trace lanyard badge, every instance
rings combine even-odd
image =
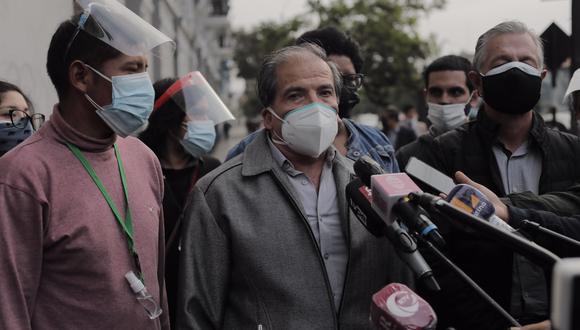
[[[93,168],[77,146],[67,143],[67,146],[78,160],[79,160],[102,194],[114,215],[123,232],[128,244],[129,252],[133,260],[138,274],[136,276],[133,271],[129,271],[125,276],[131,288],[137,299],[147,312],[150,319],[155,319],[163,312],[158,304],[148,292],[144,284],[144,280],[138,253],[135,246],[133,226],[129,203],[126,176],[118,148],[116,144],[113,145],[118,164],[125,200],[127,207],[124,220],[120,213],[100,179]]]

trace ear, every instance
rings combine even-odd
[[[470,71],[468,74],[468,77],[472,83],[479,96],[483,95],[482,90],[482,81],[481,76],[478,72],[474,71]]]
[[[265,129],[270,130],[273,128],[273,123],[272,123],[274,119],[273,116],[270,111],[269,111],[265,108],[263,108],[261,114],[263,119],[262,122],[264,126]]]
[[[548,70],[544,69],[541,71],[541,79],[543,80],[545,77],[547,73],[547,71]]]
[[[74,61],[69,65],[68,72],[68,76],[69,82],[73,89],[77,90],[82,93],[86,93],[88,89],[90,84],[92,84],[92,75],[88,71],[90,70],[80,61]]]
[[[474,107],[478,104],[480,96],[479,97],[479,93],[477,89],[474,89],[473,91],[473,95],[469,103],[472,107]]]
[[[424,88],[422,91],[425,102],[427,102],[427,95],[428,91],[427,93],[427,88]]]

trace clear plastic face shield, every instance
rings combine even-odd
[[[171,55],[175,49],[175,45],[174,41],[117,1],[118,0],[75,0],[83,9],[83,13],[80,18],[79,22],[74,22],[82,30],[128,56],[144,56],[150,53],[156,56],[167,55]],[[78,33],[78,29],[67,47],[67,53]]]
[[[216,125],[228,120],[234,120],[235,118],[206,80],[200,72],[194,71],[184,76],[169,87],[156,101],[154,107],[154,112],[164,105],[170,100],[182,109],[186,114],[189,121],[211,121]]]

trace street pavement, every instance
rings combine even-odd
[[[243,138],[247,135],[247,130],[243,120],[237,120],[235,121],[231,121],[232,126],[229,132],[229,139],[226,139],[223,133],[222,129],[223,125],[220,125],[220,138],[214,149],[211,154],[222,162],[224,161],[228,151],[233,147]]]

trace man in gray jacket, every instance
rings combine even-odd
[[[371,236],[349,211],[345,196],[345,188],[352,175],[352,162],[341,155],[332,145],[337,132],[337,92],[340,88],[340,74],[321,49],[312,43],[277,50],[264,60],[258,79],[258,94],[264,106],[263,115],[265,129],[249,144],[244,153],[230,160],[200,180],[194,189],[184,218],[180,266],[177,329],[364,329],[369,327],[369,309],[372,294],[391,282],[412,283],[412,273],[401,263],[389,241]]]

